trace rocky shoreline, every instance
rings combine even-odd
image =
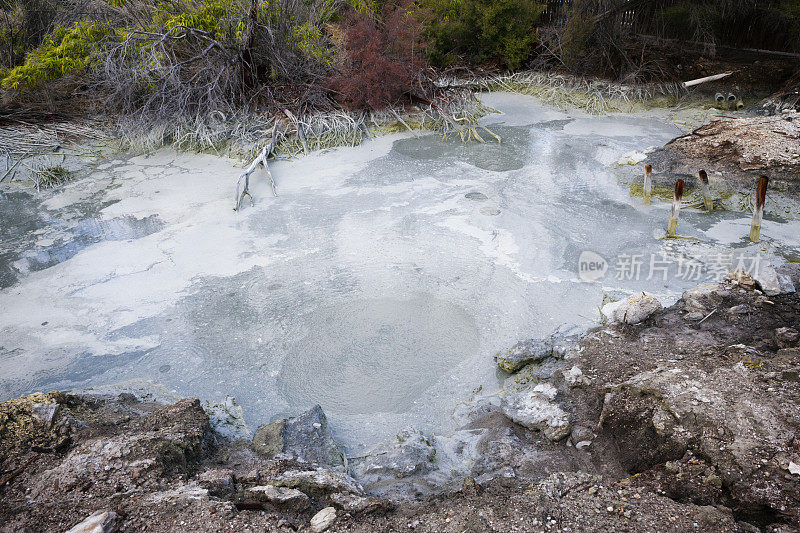
[[[214,430],[199,400],[188,398],[166,406],[124,394],[113,396],[38,393],[0,404],[0,531],[559,531],[800,531],[800,302],[800,267],[790,264],[780,268],[781,288],[769,288],[738,271],[721,283],[700,285],[666,310],[639,296],[606,310],[610,323],[582,335],[564,328],[548,338],[523,342],[497,357],[499,366],[511,373],[501,394],[464,404],[462,429],[445,438],[408,429],[363,457],[348,457],[333,437],[324,413],[318,406],[300,416],[259,427],[251,441],[227,439]]]

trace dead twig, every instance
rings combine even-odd
[[[1,479],[0,480],[0,489],[4,486],[9,483],[18,476],[33,462],[38,458],[38,455],[34,455],[30,457],[20,466]]]

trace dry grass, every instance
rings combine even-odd
[[[572,76],[533,71],[526,71],[512,74],[480,77],[463,80],[444,80],[439,83],[472,88],[481,91],[505,91],[531,95],[558,106],[582,109],[592,114],[602,114],[612,112],[631,112],[645,108],[675,105],[686,92],[678,83],[654,84],[626,84]]]

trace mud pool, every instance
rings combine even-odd
[[[491,395],[503,381],[491,356],[520,340],[547,334],[563,322],[588,327],[597,324],[602,297],[647,290],[668,305],[685,289],[708,279],[712,263],[724,254],[800,256],[800,223],[767,217],[759,246],[746,244],[749,217],[746,213],[683,211],[679,228],[681,240],[661,240],[669,206],[662,201],[646,207],[618,182],[614,164],[623,154],[662,144],[682,132],[659,113],[597,117],[545,108],[531,98],[498,93],[485,96],[486,103],[502,112],[484,119],[504,142],[466,145],[434,135],[400,134],[272,165],[279,196],[274,198],[265,180],[256,178],[252,189],[256,206],[233,212],[233,193],[241,166],[223,157],[166,152],[107,161],[88,176],[40,194],[18,185],[0,188],[0,401],[31,391],[156,383],[166,392],[218,402],[235,396],[253,426],[322,404],[339,439],[355,453],[409,426],[442,434],[455,426],[453,411],[473,394]],[[608,273],[601,283],[585,283],[577,276],[578,257],[588,249],[609,260]],[[615,275],[619,257],[641,256],[640,275]],[[681,276],[681,258],[690,258],[709,268],[701,277]],[[654,256],[663,270],[648,271]]]

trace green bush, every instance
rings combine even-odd
[[[91,21],[87,21],[70,27],[58,27],[46,37],[43,43],[27,55],[24,64],[11,69],[5,75],[0,83],[3,88],[19,90],[37,88],[44,82],[64,77],[82,70],[97,60],[98,45],[110,39],[119,39],[118,34],[107,25]]]
[[[573,72],[577,72],[582,70],[583,64],[592,50],[592,42],[595,30],[595,22],[594,18],[591,14],[579,12],[572,12],[564,28],[563,33],[561,56],[564,65]]]
[[[419,4],[421,9],[420,13],[427,27],[425,36],[429,43],[429,60],[435,65],[446,66],[454,62],[459,56],[476,63],[494,61],[510,69],[518,69],[529,56],[537,40],[535,28],[545,8],[545,4],[534,0],[421,0]]]
[[[206,0],[198,5],[193,2],[174,2],[159,5],[154,18],[157,25],[161,26],[168,30],[184,27],[191,28],[210,33],[218,41],[231,43],[240,39],[245,28],[245,24],[241,17],[241,11],[234,0]],[[262,2],[266,5],[271,2]]]

